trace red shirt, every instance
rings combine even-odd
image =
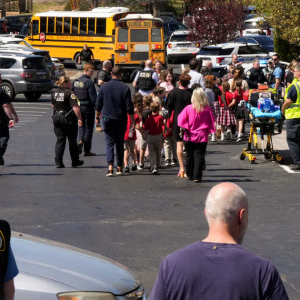
[[[144,130],[148,131],[148,134],[151,135],[158,135],[163,133],[163,125],[164,118],[157,113],[156,114],[152,114],[150,117],[145,120],[145,124],[143,126]]]
[[[135,140],[137,139],[136,134],[136,130],[134,130],[133,135],[133,137],[129,138],[130,127],[131,127],[132,122],[130,117],[128,113],[127,115],[127,125],[125,134],[124,139],[125,140]],[[139,116],[136,114],[134,114],[134,118],[135,124],[139,123],[140,121]]]
[[[170,130],[171,128],[172,130],[170,133],[169,130],[166,134],[162,135],[166,138],[167,137],[172,137],[173,135],[173,128],[174,116],[174,111],[173,111],[171,116],[167,121],[167,126]]]
[[[230,105],[233,99],[233,94],[231,92],[227,91],[226,93],[225,91],[225,101],[226,99],[227,106]],[[222,107],[224,107],[224,104],[222,103],[219,105]]]
[[[241,88],[241,95],[238,95],[237,89],[233,94],[233,99],[236,99],[236,103],[239,103],[242,99],[243,101],[243,94],[244,92]]]

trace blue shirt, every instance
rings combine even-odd
[[[274,71],[273,70],[273,75],[274,75],[276,79],[281,79],[283,74],[283,70],[279,67],[276,67]],[[274,83],[270,86],[273,88],[275,87],[275,83]]]
[[[8,262],[6,275],[4,281],[5,282],[7,282],[11,280],[17,276],[19,272],[19,271],[16,264],[14,256],[12,251],[11,246],[9,247]]]
[[[164,259],[160,267],[158,276],[150,296],[149,300],[214,300],[218,299],[227,300],[250,300],[254,299],[259,300],[264,300],[268,299],[277,300],[289,300],[280,277],[274,265],[270,262],[249,252],[239,245],[235,244],[210,243],[200,241],[179,250],[171,254]]]
[[[294,103],[296,103],[297,99],[297,90],[295,86],[296,85],[292,85],[289,90],[287,95],[287,99],[289,99]]]

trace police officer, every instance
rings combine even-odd
[[[153,90],[155,86],[159,83],[159,78],[157,74],[152,68],[153,67],[152,60],[147,60],[145,64],[145,68],[143,71],[139,71],[136,76],[134,80],[133,85],[134,88],[138,87],[139,89],[139,93],[143,96],[150,94]]]
[[[79,129],[78,140],[79,140],[78,144],[79,154],[81,154],[84,147],[84,156],[95,156],[96,154],[91,152],[93,131],[94,127],[95,115],[95,110],[94,110],[97,94],[94,83],[91,79],[94,69],[93,65],[89,64],[84,64],[84,74],[79,78],[74,81],[72,89],[80,102],[80,107],[82,118],[82,125]]]
[[[0,220],[0,300],[12,300],[14,297],[15,288],[14,285],[14,279],[19,273],[15,260],[10,244],[11,234],[9,223],[3,220]]]
[[[286,131],[287,141],[294,164],[294,165],[289,168],[292,170],[300,170],[300,63],[294,67],[294,78],[293,82],[286,90],[286,94],[285,101],[282,107],[282,113],[285,114],[286,122]]]
[[[250,89],[258,89],[259,86],[265,84],[267,84],[267,81],[262,70],[260,68],[260,63],[258,59],[257,58],[253,60],[253,66],[246,74],[248,84]]]
[[[86,63],[92,64],[90,63],[94,63],[94,56],[92,50],[88,48],[87,44],[85,44],[83,49],[80,53],[78,61],[78,64],[81,64],[82,62],[83,68]]]
[[[66,138],[68,138],[69,144],[70,155],[72,160],[72,167],[77,167],[82,165],[85,163],[81,160],[79,160],[79,156],[77,142],[76,140],[78,132],[78,124],[81,128],[82,124],[82,120],[79,105],[79,100],[71,89],[71,82],[68,76],[62,76],[57,83],[59,87],[54,89],[52,96],[52,106],[54,110],[53,115],[54,132],[57,137],[57,140],[55,148],[55,162],[57,168],[64,168],[63,160],[63,156],[65,148],[66,142]]]
[[[97,76],[98,84],[99,88],[100,87],[104,84],[110,81],[111,79],[111,74],[112,64],[110,60],[106,60],[103,62],[103,66],[102,70],[100,70]]]
[[[285,68],[284,66],[280,64],[280,57],[277,53],[272,56],[272,60],[274,64],[274,70],[271,75],[271,87],[277,90],[277,89],[281,89],[283,83],[285,78]]]

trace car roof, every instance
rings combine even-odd
[[[18,57],[23,58],[35,58],[40,57],[38,58],[43,58],[43,56],[30,54],[18,53],[4,53],[6,52],[2,53],[0,49],[0,57],[15,57],[20,58]]]
[[[0,41],[6,42],[13,41],[24,41],[24,39],[20,38],[10,37],[6,36],[8,37],[2,37],[0,34]]]
[[[266,20],[262,17],[253,17],[255,18],[248,19],[244,21],[246,23],[257,22],[261,21],[265,21]]]
[[[190,30],[176,30],[178,31],[174,31],[171,36],[176,35],[188,35],[190,32]]]
[[[9,51],[20,52],[24,53],[27,52],[31,53],[38,52],[49,53],[49,51],[45,50],[36,49],[34,48],[30,48],[24,45],[25,46],[21,46],[15,47],[9,44],[3,44],[5,45],[0,45],[0,52],[3,51]]]
[[[229,42],[220,44],[213,45],[209,45],[202,48],[230,48],[240,46],[244,46],[246,45],[245,43],[237,42]],[[247,45],[252,45],[256,45],[258,44],[252,43],[247,43]]]

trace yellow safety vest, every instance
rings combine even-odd
[[[297,98],[296,102],[291,104],[287,110],[286,108],[285,114],[285,118],[287,119],[291,119],[300,118],[300,81],[293,81],[293,85],[292,83],[287,89],[289,90],[291,86],[295,86],[297,91]]]
[[[287,97],[288,92],[291,87],[297,82],[298,82],[298,79],[296,78],[294,78],[292,82],[285,90],[285,95],[284,99],[288,98]]]

